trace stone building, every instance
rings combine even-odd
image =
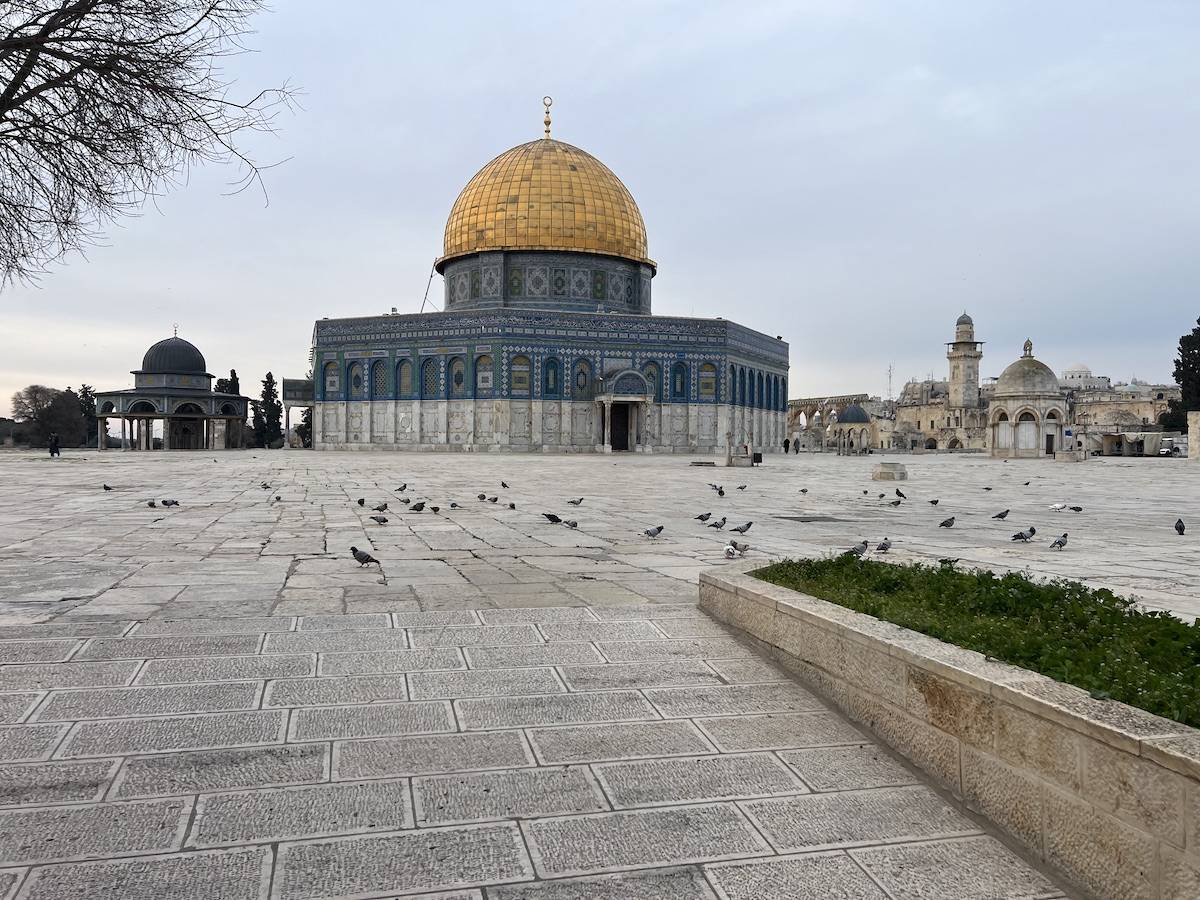
[[[121,420],[122,449],[153,450],[155,423],[160,423],[163,450],[196,450],[240,447],[249,401],[247,397],[211,391],[213,376],[207,372],[204,355],[189,342],[174,335],[151,346],[144,355],[141,367],[131,372],[135,377],[135,386],[131,389],[95,393],[100,439],[98,449],[106,450],[107,419],[117,418]]]
[[[990,448],[992,457],[1017,458],[1049,456],[1068,448],[1064,446],[1064,431],[1068,409],[1066,391],[1050,368],[1033,357],[1031,340],[1025,340],[1022,356],[1007,367],[997,381],[988,409],[990,432]]]
[[[907,449],[983,449],[988,445],[986,405],[980,383],[980,365],[983,343],[975,339],[973,320],[965,311],[956,321],[954,340],[946,343],[949,366],[949,380],[910,381],[905,385],[897,402],[893,436],[894,446]]]
[[[858,455],[865,454],[877,444],[872,418],[860,404],[852,404],[837,414],[830,428],[832,441],[839,455]]]
[[[445,281],[443,312],[319,320],[313,334],[314,385],[313,446],[320,449],[451,449],[455,450],[724,452],[727,441],[768,451],[781,448],[786,416],[788,344],[727,320],[651,315],[651,287],[658,266],[650,257],[643,218],[629,190],[606,166],[583,150],[551,138],[548,104],[543,138],[504,151],[472,177],[453,204],[445,228],[443,253],[434,265]]]

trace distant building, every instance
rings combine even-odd
[[[988,446],[986,405],[980,385],[980,365],[983,343],[975,339],[973,320],[965,311],[956,321],[954,340],[946,344],[950,378],[946,381],[928,380],[907,382],[896,405],[893,446],[908,449],[983,449]]]

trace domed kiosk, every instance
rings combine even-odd
[[[658,266],[650,256],[644,219],[630,191],[608,167],[584,150],[551,137],[548,97],[542,138],[505,150],[472,176],[451,206],[435,268],[444,281],[444,308],[439,312],[319,320],[314,326],[314,449],[424,449],[556,452],[613,451],[723,452],[728,445],[774,451],[782,442],[786,413],[788,344],[727,320],[651,316],[651,286]]]
[[[1023,355],[1004,370],[996,383],[988,411],[991,431],[991,453],[992,457],[1019,458],[1050,456],[1063,449],[1064,425],[1067,414],[1067,396],[1055,373],[1046,365],[1033,357],[1032,342],[1028,340],[1024,344]]]
[[[155,343],[145,352],[140,369],[132,370],[136,382],[132,389],[96,393],[96,404],[100,435],[106,435],[108,418],[120,418],[122,430],[122,449],[153,450],[155,420],[162,420],[162,450],[196,450],[240,447],[249,398],[240,395],[214,392],[203,354],[192,344],[176,335]],[[99,441],[99,449],[106,449],[104,441]]]
[[[872,420],[869,414],[861,405],[854,403],[849,405],[838,414],[831,428],[836,446],[838,455],[859,455],[868,453],[872,445]]]

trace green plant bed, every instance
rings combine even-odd
[[[1040,583],[1018,574],[997,575],[983,570],[962,571],[951,566],[895,565],[846,556],[833,558],[788,560],[751,573],[757,578],[808,594],[1088,690],[1096,697],[1116,700],[1200,728],[1200,626],[1183,622],[1166,613],[1141,611],[1131,600],[1066,579]]]

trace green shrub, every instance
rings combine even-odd
[[[1080,687],[1097,696],[1113,699],[1200,728],[1200,624],[1187,624],[1167,613],[1138,610],[1133,601],[1065,579],[1039,583],[1017,573],[999,575],[983,570],[961,571],[952,566],[896,565],[847,557],[784,561],[752,573],[762,580],[794,589]]]

